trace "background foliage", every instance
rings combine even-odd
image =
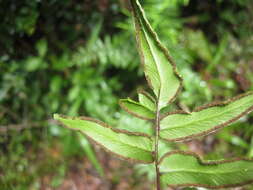
[[[136,170],[126,170],[127,164],[122,167],[127,171],[125,175],[117,173],[119,169],[118,160],[110,157],[95,147],[96,153],[83,137],[58,127],[52,120],[52,114],[56,112],[68,115],[88,115],[102,120],[118,127],[137,125],[143,125],[142,121],[130,118],[126,113],[120,110],[117,103],[119,97],[133,97],[137,88],[143,89],[147,88],[139,62],[128,5],[126,1],[100,0],[82,0],[77,1],[57,0],[49,1],[29,0],[12,1],[0,1],[0,149],[0,189],[63,189],[67,179],[74,178],[71,171],[79,171],[79,176],[85,175],[79,182],[90,180],[89,189],[99,189],[99,185],[104,184],[104,189],[149,189],[150,186],[144,187],[142,181],[144,175],[151,179],[153,175],[147,167],[138,166]],[[178,66],[179,71],[184,78],[184,90],[174,107],[180,107],[184,109],[191,109],[206,102],[224,99],[249,90],[253,90],[253,2],[249,0],[205,0],[147,0],[142,2],[151,22],[164,44],[168,47]],[[236,156],[246,156],[253,157],[253,116],[252,114],[242,122],[238,122],[217,135],[180,145],[182,149],[191,149],[210,158],[218,158]],[[105,173],[106,182],[95,176]],[[115,168],[113,173],[106,172],[109,167]],[[127,184],[121,179],[121,175],[126,176]],[[92,173],[87,177],[87,171]],[[216,153],[209,153],[214,149]],[[109,164],[102,160],[109,160]]]

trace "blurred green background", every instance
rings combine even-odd
[[[142,127],[146,123],[132,117],[120,110],[117,103],[119,98],[128,97],[136,98],[136,89],[146,89],[147,87],[136,48],[133,27],[127,0],[79,0],[75,1],[61,0],[0,0],[0,190],[7,190],[67,190],[71,189],[84,190],[127,190],[136,189],[151,190],[153,174],[151,168],[140,165],[134,167],[113,157],[87,142],[81,135],[58,126],[52,119],[52,113],[60,113],[68,115],[86,115],[102,120],[116,127]],[[253,0],[141,0],[150,21],[165,46],[169,49],[177,64],[179,72],[184,78],[184,89],[173,107],[191,110],[196,106],[215,100],[222,100],[253,89]],[[183,149],[189,149],[198,153],[209,159],[230,158],[234,156],[242,156],[253,157],[253,113],[214,135],[179,145]],[[253,189],[252,185],[243,189]]]

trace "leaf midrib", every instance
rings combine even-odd
[[[143,148],[128,144],[118,140],[113,137],[112,137],[109,135],[102,133],[98,130],[96,130],[96,134],[100,136],[102,135],[103,136],[109,139],[114,142],[121,143],[128,146],[143,150],[144,151],[148,152],[152,152],[153,151],[147,150]],[[80,129],[80,132],[84,134],[85,135],[90,136],[88,137],[93,139],[95,138],[91,135],[89,135],[82,131],[82,129]],[[135,136],[138,137],[145,137],[143,136]],[[83,124],[83,125],[85,129],[85,124]],[[116,132],[111,129],[113,132],[118,133]],[[122,133],[123,134],[127,135],[128,134]],[[152,144],[152,140],[150,143]],[[92,128],[91,126],[90,128]],[[108,127],[107,129],[109,129]],[[102,144],[101,142],[100,144]]]
[[[184,172],[193,173],[197,173],[210,174],[214,174],[212,175],[219,174],[224,174],[222,175],[227,174],[238,172],[240,172],[244,170],[229,171],[224,172],[219,169],[217,172],[217,170],[213,172],[211,171],[203,171],[191,169],[183,170],[185,169],[177,169],[179,170],[175,170],[164,172],[160,172],[163,173],[169,173],[167,174],[172,173],[181,172],[186,173]],[[246,172],[253,171],[253,169],[249,169],[251,170],[247,170]]]
[[[182,128],[188,125],[191,125],[195,123],[209,119],[211,119],[218,116],[222,115],[227,112],[230,112],[232,110],[238,109],[238,106],[233,109],[221,112],[221,113],[213,115],[213,116],[202,118],[204,119],[195,120],[187,123],[181,124],[183,125],[178,125],[170,127],[168,127],[164,129],[160,130],[162,131],[174,129],[178,128]],[[233,117],[234,118],[237,116]],[[240,113],[242,113],[241,111]]]
[[[155,64],[155,66],[158,72],[160,86],[159,88],[159,93],[158,91],[159,95],[162,87],[162,86],[160,73],[157,65],[158,61],[157,62],[157,57],[156,57],[154,52],[152,51],[154,51],[151,45],[149,40],[148,39],[148,35],[145,29],[144,28],[150,27],[146,25],[148,24],[145,22],[144,13],[140,10],[141,12],[137,14],[141,14],[140,19],[139,21],[142,26],[144,26],[144,27],[140,29],[142,30],[144,35],[145,35],[145,40],[147,43],[152,56],[153,60]],[[139,6],[138,3],[137,6]]]
[[[111,136],[104,134],[100,132],[96,133],[100,135],[101,135],[101,134],[105,136],[106,138],[111,139],[109,140],[117,143],[123,143],[121,144],[125,145],[139,149],[140,149],[147,152],[152,152],[152,151],[139,147],[129,144],[126,143],[120,140],[116,140],[116,139],[111,137]],[[90,138],[95,138],[89,135],[84,133],[84,132],[81,133],[83,133],[86,135],[90,136]],[[138,136],[136,137],[140,137],[142,136]],[[124,134],[123,132],[122,134]]]

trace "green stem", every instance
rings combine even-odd
[[[159,137],[160,127],[160,119],[159,114],[160,116],[158,102],[157,104],[156,116],[155,123],[155,160],[156,176],[156,188],[157,190],[161,190],[160,183],[160,174],[158,164],[159,160],[158,155]]]

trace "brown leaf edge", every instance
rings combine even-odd
[[[134,112],[133,112],[126,107],[123,102],[124,101],[128,101],[130,103],[136,104],[138,106],[144,107],[143,108],[148,110],[148,111],[153,113],[154,114],[154,118],[155,116],[154,112],[149,109],[141,104],[132,100],[128,98],[129,99],[120,99],[119,102],[120,107],[130,114],[134,116],[144,120],[152,121],[155,119],[153,118],[148,118],[140,115]]]
[[[190,135],[190,136],[172,139],[170,139],[160,138],[169,142],[177,142],[182,141],[180,142],[189,141],[193,139],[193,138],[197,138],[197,137],[209,135],[209,134],[214,133],[218,130],[225,127],[230,124],[236,121],[242,117],[243,116],[253,111],[253,104],[251,107],[247,109],[243,112],[237,116],[230,120],[222,124],[215,126],[212,128],[206,131],[196,134]],[[235,97],[229,99],[225,101],[222,101],[218,102],[218,101],[201,106],[196,108],[191,112],[190,113],[182,110],[178,110],[173,112],[170,112],[166,114],[161,117],[161,120],[170,115],[177,114],[184,114],[189,115],[193,112],[199,112],[205,109],[206,109],[219,106],[224,106],[229,104],[230,103],[245,97],[248,96],[253,95],[253,92],[247,92],[249,93],[242,94]]]
[[[142,94],[143,95],[149,99],[155,104],[156,104],[156,101],[154,97],[144,90],[137,90],[137,91],[138,94]]]
[[[142,18],[147,26],[147,28],[156,41],[157,45],[162,51],[165,55],[168,60],[169,64],[171,64],[174,73],[177,78],[178,78],[179,82],[179,86],[175,94],[172,98],[168,100],[168,104],[173,102],[175,100],[182,88],[183,79],[179,73],[178,73],[176,65],[173,59],[170,55],[168,51],[161,43],[157,35],[151,26],[146,18],[145,14],[138,0],[130,0],[131,7],[131,11],[133,15],[135,21],[136,33],[136,38],[138,49],[137,47],[140,56],[142,65],[144,69],[144,71],[146,70],[145,63],[145,61],[143,53],[141,50],[141,46],[139,42],[140,40],[138,36],[138,33],[140,33],[140,25],[137,19],[138,15],[137,17],[138,14],[135,9],[135,3],[141,13]],[[149,78],[145,73],[147,72],[144,72],[145,76],[149,86],[154,90],[154,88],[151,83]]]
[[[166,153],[159,161],[159,166],[165,158],[171,155],[178,154],[186,155],[195,157],[198,161],[200,165],[215,165],[229,163],[239,161],[246,161],[253,162],[253,159],[251,158],[236,158],[228,160],[209,161],[205,161],[197,154],[193,152],[188,151],[184,151],[177,150]],[[227,188],[232,187],[236,187],[246,185],[253,183],[253,175],[251,180],[241,183],[235,184],[231,184],[218,186],[214,186],[198,184],[186,184],[172,185],[168,185],[168,186],[173,188],[182,187],[201,187],[214,189]],[[161,173],[160,175],[162,175]]]
[[[132,132],[125,130],[114,128],[111,126],[101,121],[97,120],[93,118],[81,116],[79,117],[72,117],[59,114],[57,114],[59,117],[67,119],[76,120],[76,119],[88,121],[96,123],[102,126],[103,127],[108,128],[117,133],[122,133],[131,136],[146,137],[150,139],[152,142],[152,138],[148,135],[144,133],[134,132]],[[78,129],[74,129],[66,125],[62,122],[58,120],[56,120],[60,125],[66,128],[77,131],[81,133],[90,141],[99,146],[105,151],[118,157],[124,160],[128,161],[132,163],[138,163],[149,164],[153,163],[154,159],[153,157],[153,161],[148,162],[146,161],[141,161],[136,159],[130,158],[125,157],[121,155],[111,151],[104,146],[93,139],[87,135],[82,132],[82,131]],[[154,156],[154,152],[149,152],[153,155],[151,156]],[[148,152],[150,151],[142,150]]]
[[[156,104],[156,101],[152,95],[151,95],[147,92],[143,90],[139,90],[137,91],[138,95],[141,94],[151,101],[154,105],[156,109],[157,102]],[[141,103],[139,99],[138,99],[140,104],[145,107],[152,112],[155,112],[155,109],[153,110],[149,108],[145,105]]]

